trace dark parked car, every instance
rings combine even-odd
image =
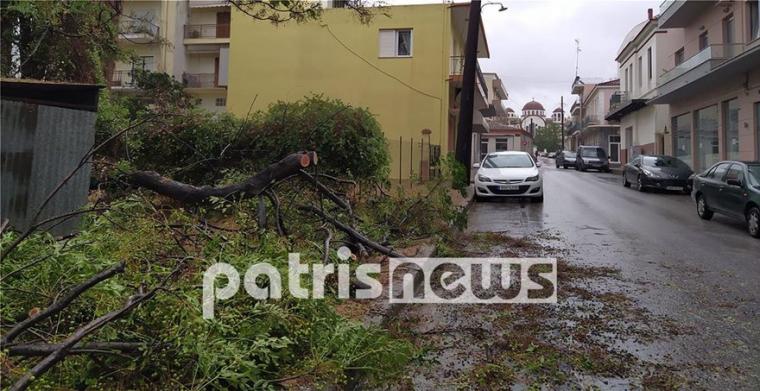
[[[712,218],[715,212],[746,221],[750,235],[760,238],[760,162],[723,161],[716,164],[706,171],[694,177],[692,196],[697,205],[697,213],[703,219],[708,220]]]
[[[596,146],[581,146],[577,149],[575,166],[578,171],[586,171],[589,169],[596,169],[605,172],[610,172],[609,160],[605,151],[603,148]]]
[[[653,188],[672,191],[681,191],[687,193],[691,193],[691,185],[690,176],[694,173],[688,166],[678,158],[662,155],[640,155],[631,160],[623,169],[623,185],[626,187],[633,187],[642,192],[649,188]]]
[[[555,159],[556,169],[562,167],[566,169],[569,167],[575,167],[576,159],[576,153],[571,151],[559,151]]]

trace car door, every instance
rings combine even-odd
[[[720,163],[705,176],[703,180],[703,184],[701,190],[707,204],[710,208],[718,210],[720,209],[719,200],[718,202],[719,196],[725,186],[723,180],[730,166],[730,163]]]
[[[626,180],[630,183],[635,183],[638,172],[638,168],[641,163],[641,159],[640,156],[636,156],[631,162],[627,164],[625,170]]]
[[[725,185],[722,191],[719,191],[718,203],[720,208],[728,214],[738,217],[743,217],[744,211],[748,196],[747,190],[745,188],[746,184],[745,169],[744,165],[736,163],[729,168],[725,178]],[[740,183],[737,186],[736,182]]]

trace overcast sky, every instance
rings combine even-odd
[[[481,59],[481,66],[484,72],[496,72],[502,80],[509,94],[509,100],[505,103],[519,114],[522,106],[533,98],[542,103],[548,114],[560,104],[560,96],[564,94],[566,111],[570,107],[575,97],[570,94],[570,87],[575,75],[576,55],[575,38],[580,39],[579,75],[585,79],[601,79],[608,80],[617,77],[615,57],[623,38],[638,23],[646,19],[648,8],[653,8],[656,15],[661,0],[511,0],[502,2],[509,10],[498,13],[499,5],[484,6],[482,15],[491,54],[490,59]],[[437,1],[426,0],[389,0],[389,4],[432,3]]]

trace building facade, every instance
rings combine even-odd
[[[502,151],[515,150],[533,153],[533,137],[520,127],[521,119],[515,116],[512,108],[504,108],[503,101],[508,99],[508,94],[502,82],[495,73],[486,73],[485,75],[489,88],[489,98],[492,107],[498,107],[498,109],[483,111],[488,125],[488,132],[480,134],[477,144],[477,153],[473,153],[473,163],[482,161],[488,153]]]
[[[120,31],[118,44],[134,54],[133,60],[116,62],[111,73],[109,87],[117,93],[129,93],[134,91],[134,73],[139,70],[165,73],[184,84],[189,94],[195,98],[198,105],[210,111],[224,111],[226,106],[228,75],[230,32],[230,4],[223,0],[187,1],[128,0],[121,2],[123,8],[119,26]]]
[[[573,150],[582,145],[591,146],[598,146],[605,150],[609,158],[611,165],[615,166],[620,163],[620,124],[608,121],[604,118],[609,111],[611,97],[620,87],[620,80],[616,79],[595,84],[585,83],[577,76],[570,91],[578,97],[578,104],[571,109],[575,124],[571,128],[570,141]]]
[[[294,101],[312,94],[319,94],[340,99],[351,105],[368,108],[377,118],[390,145],[400,145],[398,152],[391,151],[394,168],[404,157],[404,140],[421,140],[424,136],[428,143],[439,146],[443,153],[453,151],[460,109],[468,4],[429,4],[386,7],[389,17],[378,16],[368,24],[359,24],[352,10],[340,8],[325,9],[320,22],[273,25],[254,20],[238,11],[232,11],[228,97],[227,110],[237,115],[245,116],[255,98],[255,108],[266,107],[277,100]],[[480,110],[489,109],[489,87],[482,72],[477,70],[473,130],[477,133],[488,132],[487,124]],[[482,24],[478,40],[478,58],[490,57]],[[409,170],[391,170],[391,177],[408,178]],[[473,145],[480,137],[473,134]]]
[[[610,109],[605,118],[611,122],[619,122],[621,137],[621,163],[626,163],[640,154],[663,154],[671,148],[670,138],[665,136],[668,131],[669,115],[669,105],[646,103],[657,96],[658,79],[665,71],[665,59],[673,49],[674,43],[683,40],[683,34],[680,30],[668,31],[659,29],[657,18],[649,8],[647,19],[635,26],[624,39],[616,57],[619,73],[620,89],[611,96]]]
[[[671,42],[673,50],[666,53],[662,61],[665,71],[658,78],[658,94],[650,103],[668,105],[671,147],[666,150],[687,163],[696,171],[704,170],[716,162],[724,159],[760,160],[760,12],[757,1],[690,1],[666,1],[661,6],[658,27],[668,32],[681,32],[680,39]]]

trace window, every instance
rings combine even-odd
[[[638,69],[638,73],[637,74],[639,87],[643,86],[642,85],[643,80],[642,73],[643,73],[642,68],[643,66],[642,57],[638,57],[638,61],[637,65]]]
[[[674,146],[675,148],[674,155],[691,167],[693,163],[692,158],[691,114],[687,113],[673,118],[673,126]]]
[[[647,50],[647,59],[648,75],[648,79],[651,80],[652,78],[652,49],[650,46]]]
[[[628,69],[626,66],[625,73],[625,77],[624,81],[625,87],[625,91],[629,91],[630,89],[628,81],[629,76],[628,73]]]
[[[741,165],[737,164],[733,164],[727,172],[725,180],[727,181],[731,179],[736,180],[737,180],[743,183],[744,181],[744,175],[743,168]]]
[[[198,106],[202,105],[203,101],[202,98],[197,98],[194,100],[194,104]]]
[[[724,163],[719,165],[712,170],[711,171],[708,176],[710,178],[718,181],[722,181],[730,165],[729,163]]]
[[[699,50],[701,51],[707,48],[709,40],[708,39],[708,31],[706,31],[699,35]]]
[[[748,22],[750,36],[750,40],[756,39],[760,38],[760,7],[758,7],[758,0],[752,0],[747,3],[749,18],[749,24]]]
[[[728,101],[723,102],[722,112],[724,117],[723,121],[725,132],[724,131],[725,137],[724,142],[726,146],[727,154],[727,158],[730,160],[740,160],[739,147],[739,119],[738,121],[739,110],[738,99],[735,98]]]
[[[732,14],[723,19],[723,42],[727,44],[734,42],[734,18],[733,14]]]
[[[483,160],[488,153],[488,149],[489,139],[481,135],[480,144],[480,161],[484,161]]]
[[[703,170],[708,167],[719,161],[718,115],[717,104],[697,111],[696,116],[696,124],[695,128],[696,132],[698,163],[699,169]]]
[[[399,30],[380,30],[379,37],[379,57],[412,57],[412,29],[401,29]]]
[[[215,106],[219,107],[223,107],[226,106],[226,98],[224,97],[220,97],[215,99]]]
[[[509,146],[509,141],[510,137],[497,137],[495,140],[495,151],[506,151],[510,149]]]
[[[683,47],[681,48],[675,52],[674,57],[675,62],[674,60],[676,66],[681,64],[684,60],[684,49]]]

